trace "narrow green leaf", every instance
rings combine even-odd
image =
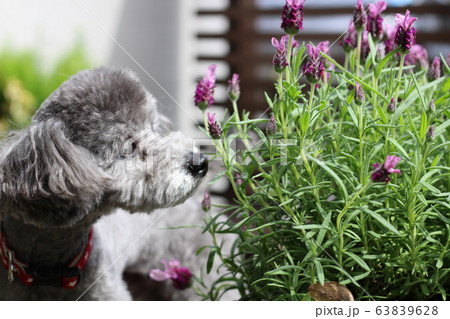
[[[313,157],[309,156],[309,160],[310,159],[316,163],[333,177],[336,182],[341,190],[341,192],[344,196],[345,198],[346,203],[348,199],[348,193],[346,188],[343,182],[339,176],[323,162]]]
[[[410,161],[410,157],[409,156],[401,145],[395,140],[389,137],[388,139],[390,143],[392,143],[397,149],[401,154],[402,152],[403,157],[409,161]]]
[[[370,269],[368,265],[367,265],[365,261],[355,254],[349,251],[344,252],[344,254],[348,256],[357,263],[364,269],[367,271],[370,271]]]
[[[425,111],[422,111],[421,121],[420,130],[420,138],[423,139],[425,138],[428,128],[428,123],[427,116]]]
[[[368,214],[374,219],[382,226],[388,230],[392,232],[397,235],[400,235],[399,231],[385,219],[377,213],[371,210],[364,207],[359,208],[364,211],[364,212]]]
[[[207,263],[207,267],[206,270],[209,274],[212,269],[216,252],[216,247],[212,247],[208,257]]]
[[[221,171],[223,172],[218,173],[215,177],[211,179],[212,180],[208,182],[208,185],[214,184],[216,182],[226,174],[226,171]]]
[[[378,78],[385,65],[392,57],[395,54],[401,49],[399,48],[397,48],[392,51],[388,53],[378,65],[375,71],[375,77]]]
[[[316,259],[314,259],[314,262],[316,270],[317,277],[321,285],[324,285],[325,278],[322,266],[320,262]]]

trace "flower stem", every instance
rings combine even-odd
[[[395,100],[397,104],[401,83],[401,80],[403,69],[405,58],[406,53],[401,52],[401,57],[398,74],[397,77],[397,86],[395,94]]]
[[[357,33],[357,43],[356,60],[355,73],[357,77],[359,77],[360,65],[361,49],[362,37],[362,33],[363,32],[359,31]]]
[[[287,52],[286,60],[288,64],[288,65],[286,68],[286,79],[289,83],[290,81],[290,75],[291,53],[293,39],[293,35],[289,35],[289,38]]]

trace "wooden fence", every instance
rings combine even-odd
[[[270,45],[270,41],[273,35],[280,38],[283,33],[280,28],[282,8],[274,9],[266,9],[256,5],[255,0],[229,0],[229,6],[221,11],[207,10],[200,10],[196,13],[199,17],[214,16],[225,17],[229,22],[229,27],[227,31],[214,33],[207,30],[202,30],[196,35],[200,39],[223,39],[229,44],[229,52],[222,56],[201,54],[196,58],[200,61],[219,62],[226,63],[230,69],[230,73],[236,73],[240,74],[242,91],[239,106],[256,114],[267,107],[264,100],[264,92],[274,93],[273,85],[274,73],[271,68],[271,62],[274,52]],[[418,23],[422,17],[434,22],[435,28],[429,28],[425,25],[421,28],[417,22],[417,42],[425,46],[433,44],[450,44],[450,7],[428,0],[419,6],[401,7],[388,7],[383,14],[392,16],[396,13],[405,13],[406,9],[410,10],[412,16],[419,17]],[[334,32],[327,31],[313,30],[304,23],[304,29],[296,36],[296,40],[316,43],[327,40],[331,43],[337,40],[330,53],[339,61],[343,60],[343,52],[339,45],[338,39],[345,30],[336,28]],[[338,7],[334,8],[316,7],[310,8],[305,4],[304,12],[305,20],[309,17],[322,18],[324,24],[336,17],[348,16],[347,25],[351,18],[354,7]],[[261,29],[261,19],[279,19],[278,27]],[[218,84],[226,84],[226,80],[222,79]],[[221,102],[228,106],[226,101]]]

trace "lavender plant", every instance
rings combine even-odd
[[[431,67],[423,62],[424,54],[413,53],[424,49],[415,44],[414,19],[407,10],[405,15],[398,14],[395,28],[382,26],[381,12],[387,7],[382,0],[365,8],[358,0],[350,26],[341,43],[346,55],[345,64],[341,65],[329,55],[327,43],[294,45],[294,35],[302,29],[303,1],[287,0],[284,8],[282,27],[289,34],[280,41],[273,40],[276,51],[273,63],[278,79],[275,85],[277,93],[273,97],[266,95],[268,118],[251,118],[248,112],[238,110],[239,84],[237,74],[230,82],[229,94],[234,111],[219,123],[214,115],[205,112],[212,104],[215,67],[210,67],[206,77],[200,81],[195,100],[204,101],[205,134],[211,137],[224,169],[211,183],[226,175],[235,194],[231,204],[221,207],[221,213],[213,218],[207,214],[205,232],[211,233],[211,246],[201,248],[211,250],[206,269],[210,272],[214,263],[220,263],[226,274],[210,287],[197,287],[205,298],[217,300],[229,289],[237,289],[242,300],[310,300],[309,287],[331,287],[333,281],[348,288],[356,300],[445,300],[450,292],[450,141],[450,88],[449,67],[443,56],[434,58]],[[219,234],[234,235],[230,248],[217,240]],[[243,148],[235,148],[237,138],[242,142]],[[206,200],[208,211],[211,204],[208,194]]]

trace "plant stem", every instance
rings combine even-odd
[[[337,217],[336,221],[336,225],[339,238],[338,258],[338,262],[341,267],[343,266],[342,262],[343,254],[344,241],[342,225],[341,224],[342,219],[346,212],[351,208],[354,201],[372,185],[372,181],[369,181],[356,193],[353,195],[351,199],[347,202],[342,210]]]
[[[357,41],[356,62],[355,73],[358,78],[359,76],[360,63],[361,49],[362,37],[362,33],[363,32],[359,31],[357,33]]]
[[[401,52],[401,57],[398,74],[397,77],[397,86],[395,94],[395,102],[398,103],[398,97],[401,84],[401,80],[403,69],[405,57],[406,54]]]
[[[286,60],[288,64],[288,65],[286,68],[286,78],[287,82],[290,82],[290,72],[291,56],[292,52],[291,52],[293,37],[293,35],[289,35],[289,39],[287,51],[287,55]]]

